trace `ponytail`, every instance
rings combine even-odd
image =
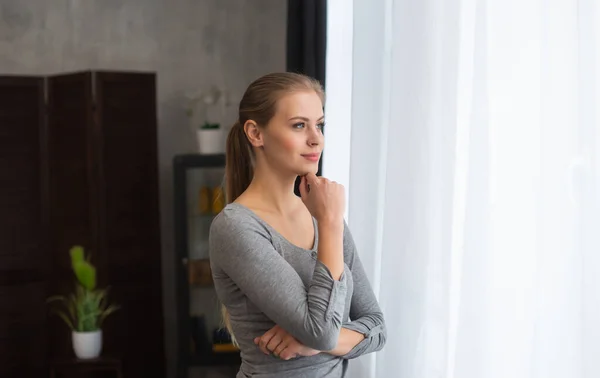
[[[236,121],[229,132],[226,143],[226,171],[225,175],[226,183],[226,198],[227,204],[236,200],[248,187],[253,177],[253,161],[251,153],[251,147],[243,128],[239,121]]]
[[[253,161],[251,153],[251,147],[240,121],[236,121],[229,132],[226,143],[225,193],[227,204],[236,200],[248,187],[253,177]],[[224,324],[231,337],[233,345],[239,346],[234,336],[228,311],[225,305],[221,305],[221,313]]]

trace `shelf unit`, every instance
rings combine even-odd
[[[222,328],[220,308],[212,281],[208,250],[208,234],[212,221],[224,205],[222,188],[225,166],[225,155],[221,154],[209,155],[185,154],[175,156],[173,160],[174,184],[174,216],[175,236],[177,323],[178,331],[177,378],[186,378],[190,367],[203,366],[239,366],[241,360],[239,351],[226,342],[227,337],[216,337],[219,335],[228,336]]]

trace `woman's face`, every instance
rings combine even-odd
[[[324,124],[323,106],[320,98],[314,91],[291,92],[278,100],[275,114],[267,126],[261,130],[264,155],[270,166],[284,172],[289,172],[295,175],[304,175],[308,173],[316,173],[318,169],[318,164],[323,148],[324,141],[322,129]]]

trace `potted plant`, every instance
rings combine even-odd
[[[48,299],[48,303],[59,302],[64,305],[64,310],[52,309],[52,312],[62,318],[72,332],[72,342],[75,355],[81,359],[91,359],[99,357],[102,347],[102,324],[106,317],[118,309],[117,305],[109,305],[107,298],[107,289],[96,289],[96,270],[89,260],[89,255],[85,257],[84,248],[80,246],[75,246],[70,249],[71,265],[76,278],[75,291],[68,296],[53,296]]]
[[[187,114],[193,127],[196,131],[196,136],[199,154],[212,154],[223,153],[225,150],[225,145],[224,134],[219,122],[208,121],[220,118],[223,114],[228,103],[224,92],[216,87],[212,87],[205,91],[188,95],[188,101]],[[214,112],[220,110],[220,115]]]
[[[215,154],[224,152],[223,134],[219,123],[212,123],[206,122],[200,126],[197,132],[197,141],[200,154]]]

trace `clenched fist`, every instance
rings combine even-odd
[[[318,177],[310,173],[301,177],[300,192],[302,200],[313,217],[319,222],[333,222],[342,221],[345,210],[345,189],[342,185],[322,177]]]

